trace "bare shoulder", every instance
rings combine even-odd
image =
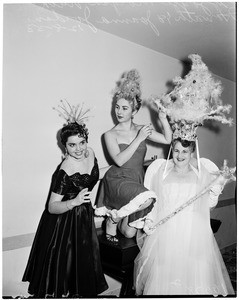
[[[116,140],[117,136],[117,129],[118,128],[114,127],[113,128],[106,132],[105,131],[104,138],[107,140]]]
[[[90,166],[95,164],[95,155],[94,151],[91,147],[87,147],[88,152],[89,150],[89,155],[86,161],[87,161],[87,164],[90,165]]]
[[[87,149],[89,152],[89,156],[93,158],[95,158],[95,154],[93,149],[91,147],[87,147]]]
[[[70,164],[68,159],[66,158],[62,163],[60,169],[64,170],[68,175],[71,174],[71,168],[72,170],[71,165],[72,164]]]

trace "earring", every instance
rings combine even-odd
[[[65,152],[64,157],[67,158],[68,156],[68,152],[66,148],[65,147]]]
[[[86,148],[84,155],[86,159],[89,155],[89,152]]]

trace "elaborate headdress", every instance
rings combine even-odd
[[[196,142],[196,147],[198,162],[199,175],[200,175],[199,150],[196,131],[198,126],[202,126],[205,120],[215,120],[225,124],[232,125],[232,118],[227,119],[224,113],[229,113],[232,105],[223,105],[220,96],[222,92],[221,82],[214,79],[209,71],[207,66],[203,63],[200,56],[196,54],[192,54],[188,56],[192,62],[192,66],[190,72],[186,75],[184,79],[177,77],[173,80],[175,87],[169,94],[164,94],[160,97],[154,96],[150,97],[155,103],[157,105],[158,109],[163,111],[168,115],[173,133],[173,139],[182,138],[180,139]],[[166,173],[167,164],[166,163],[165,172]],[[170,150],[168,156],[170,155]]]
[[[91,109],[88,109],[84,110],[84,103],[80,104],[75,105],[77,106],[71,105],[65,99],[65,104],[63,100],[60,100],[61,104],[57,106],[59,107],[57,108],[54,107],[52,108],[58,112],[60,117],[67,121],[67,124],[64,124],[63,130],[65,126],[70,126],[74,124],[78,125],[80,129],[80,135],[86,138],[86,141],[88,138],[88,129],[86,128],[85,121],[88,120],[89,116],[87,116],[87,115],[90,110]]]
[[[179,137],[190,141],[195,141],[197,137],[196,133],[197,127],[203,125],[204,120],[216,120],[222,123],[232,125],[232,118],[227,119],[224,113],[229,113],[232,105],[223,105],[220,96],[222,92],[221,82],[214,79],[209,71],[207,66],[202,61],[200,56],[196,54],[192,54],[188,56],[191,59],[192,63],[191,71],[186,75],[184,79],[177,77],[173,80],[175,87],[169,94],[164,94],[160,97],[154,96],[151,98],[162,111],[165,111],[169,118],[173,133],[173,138],[175,139]]]
[[[123,98],[127,100],[136,100],[136,107],[137,111],[140,107],[141,103],[142,100],[140,99],[141,95],[140,82],[140,77],[139,72],[135,69],[133,69],[128,72],[125,72],[122,76],[117,86],[114,91],[114,97],[117,99]]]

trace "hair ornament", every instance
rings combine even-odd
[[[233,122],[232,118],[227,119],[226,115],[231,111],[231,105],[223,105],[221,98],[222,88],[221,82],[214,79],[208,69],[206,65],[198,54],[192,54],[188,56],[192,62],[191,71],[182,79],[181,77],[177,77],[173,80],[174,88],[170,93],[160,96],[151,96],[151,100],[156,104],[159,110],[161,110],[167,114],[173,130],[173,138],[181,137],[182,139],[193,140],[195,141],[197,136],[196,133],[198,126],[202,126],[205,120],[215,120],[231,126]]]
[[[85,121],[87,121],[89,117],[87,115],[90,110],[91,109],[88,109],[84,110],[84,103],[80,104],[75,105],[77,106],[71,105],[69,104],[67,100],[61,100],[60,99],[61,104],[57,106],[59,107],[57,108],[54,107],[52,108],[58,112],[60,117],[64,118],[67,122],[68,124],[73,123],[78,123],[78,124],[83,126],[85,125]]]
[[[118,85],[114,91],[114,94],[117,99],[123,98],[130,99],[135,99],[140,100],[141,92],[140,85],[140,81],[141,81],[139,73],[136,69],[133,69],[128,72],[125,72],[118,83]]]

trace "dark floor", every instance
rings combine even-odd
[[[222,254],[224,262],[225,262],[230,278],[234,289],[236,294],[237,288],[237,273],[236,275],[237,269],[237,252],[237,248],[235,248]]]

